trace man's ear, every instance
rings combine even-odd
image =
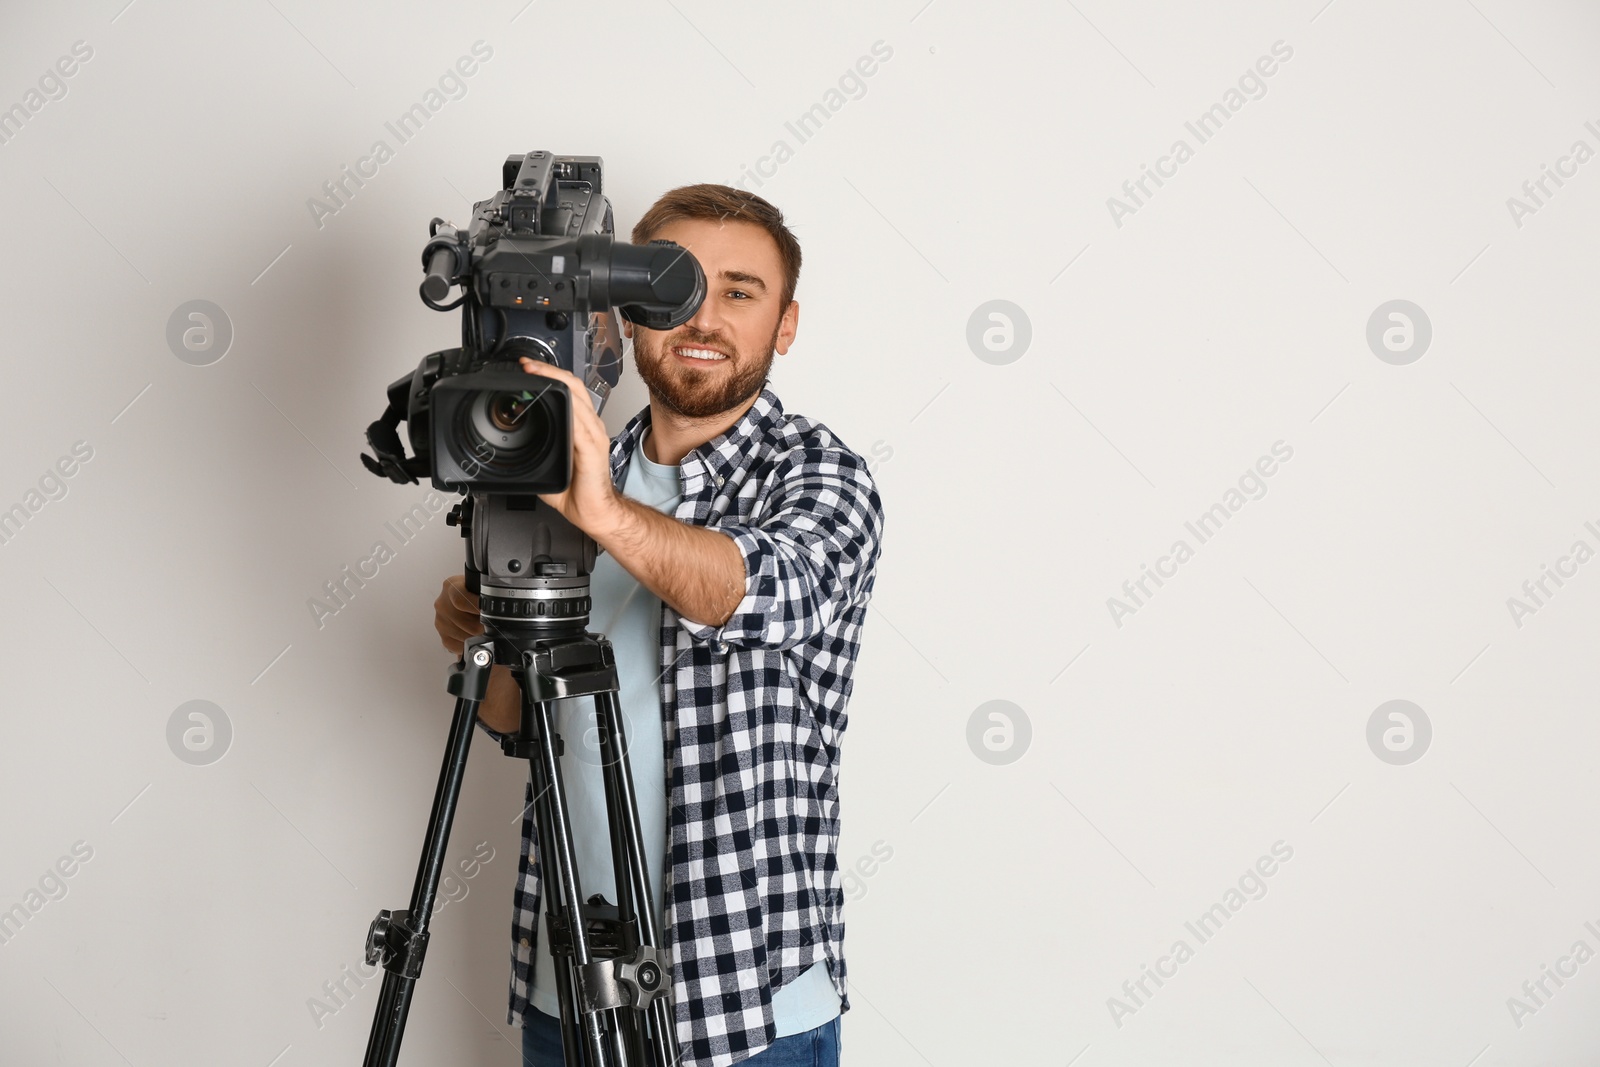
[[[633,339],[633,323],[625,318],[618,316],[621,321],[622,329],[626,338]]]
[[[800,304],[796,301],[792,300],[780,318],[779,328],[774,344],[775,351],[779,354],[785,354],[793,342],[797,332]]]

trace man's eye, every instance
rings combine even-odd
[[[745,297],[748,299],[749,297],[747,293],[737,290],[733,290],[735,291],[730,291],[729,295],[732,296],[736,295]]]

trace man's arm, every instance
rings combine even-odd
[[[590,534],[620,565],[683,618],[702,625],[718,626],[727,621],[744,595],[746,582],[744,558],[730,536],[715,530],[693,526],[618,494],[613,517]]]
[[[691,526],[624,497],[612,484],[609,467],[610,439],[598,415],[583,401],[584,387],[568,371],[526,359],[521,364],[528,373],[564,381],[574,395],[573,468],[568,490],[539,496],[611,553],[625,569],[676,611],[693,639],[781,650],[812,639],[866,594],[878,554],[882,520],[881,506],[869,472],[860,457],[838,448],[821,448],[794,455],[782,473],[781,483],[757,524],[722,523],[717,527]]]
[[[627,498],[614,487],[609,470],[610,439],[599,416],[588,403],[586,389],[570,372],[525,358],[520,363],[526,372],[564,382],[573,397],[573,467],[569,488],[561,493],[541,494],[541,498],[593,538],[630,573],[681,616],[693,622],[715,626],[727,619],[745,591],[744,559],[729,536],[681,522]]]
[[[825,445],[796,450],[786,455],[771,473],[774,484],[758,516],[742,521],[725,519],[710,529],[731,539],[743,562],[743,595],[726,620],[714,627],[683,618],[682,625],[693,640],[768,650],[785,650],[815,639],[846,612],[868,600],[880,547],[882,526],[881,502],[863,460],[846,450]]]

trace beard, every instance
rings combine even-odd
[[[775,345],[782,317],[760,355],[748,355],[716,335],[700,335],[692,330],[665,338],[658,344],[655,331],[638,329],[634,341],[635,365],[650,394],[672,412],[684,418],[701,419],[717,416],[740,406],[757,394],[766,382],[775,354]],[[728,353],[728,359],[713,364],[705,370],[683,366],[672,353],[675,347],[704,347]]]

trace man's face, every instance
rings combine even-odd
[[[674,330],[655,331],[624,322],[624,330],[634,341],[635,364],[653,398],[685,418],[709,418],[738,407],[761,390],[775,354],[785,353],[794,339],[798,315],[798,302],[780,307],[784,276],[776,243],[762,227],[747,221],[682,220],[662,227],[653,237],[673,241],[689,250],[701,265],[708,285],[705,300],[694,317]]]

